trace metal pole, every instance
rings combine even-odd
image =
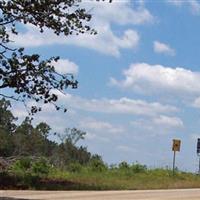
[[[199,169],[198,173],[200,176],[200,155],[198,153],[199,159]]]
[[[173,176],[175,172],[175,163],[176,151],[174,151],[173,162]]]

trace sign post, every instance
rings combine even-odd
[[[176,151],[180,152],[178,151],[180,151],[181,141],[182,140],[173,139],[172,150],[174,152],[173,161],[173,175],[175,171],[175,165]]]
[[[198,138],[197,141],[197,155],[199,158],[199,168],[198,173],[200,176],[200,138]]]

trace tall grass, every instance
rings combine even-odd
[[[200,187],[200,176],[191,173],[187,173],[183,172],[177,170],[174,175],[171,170],[167,169],[149,169],[145,166],[137,163],[132,165],[125,165],[124,163],[114,167],[112,165],[111,167],[105,166],[101,168],[97,167],[95,170],[93,166],[86,166],[82,167],[77,171],[70,172],[68,171],[62,172],[64,176],[59,173],[50,175],[55,177],[60,178],[64,177],[73,182],[84,184],[86,184],[90,187],[97,188],[103,190],[122,190],[126,189],[130,190],[141,189],[155,189],[190,188],[196,188]]]
[[[183,188],[200,188],[200,176],[195,174],[178,171],[177,169],[174,175],[170,169],[149,169],[144,165],[137,163],[131,165],[123,162],[118,165],[109,166],[104,163],[100,160],[95,160],[91,162],[87,165],[83,166],[78,163],[72,163],[62,170],[51,166],[43,160],[40,160],[35,163],[31,163],[27,160],[22,160],[24,161],[19,161],[12,166],[8,172],[9,175],[16,177],[17,175],[19,181],[25,188],[36,189],[65,189],[75,189],[82,190],[80,189],[97,190],[126,190],[149,189],[160,189]]]

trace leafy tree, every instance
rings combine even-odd
[[[37,102],[48,103],[53,103],[58,111],[60,107],[56,105],[59,96],[52,92],[52,89],[56,89],[62,91],[69,86],[73,88],[77,88],[78,83],[72,76],[59,74],[55,71],[55,67],[52,65],[52,61],[58,61],[59,57],[52,57],[46,60],[42,60],[38,54],[29,55],[25,53],[24,48],[12,48],[12,42],[10,38],[10,34],[18,34],[18,28],[20,24],[30,24],[38,28],[42,33],[47,29],[52,30],[57,35],[63,34],[66,36],[73,34],[81,34],[85,33],[96,34],[96,31],[89,26],[87,22],[91,20],[91,14],[87,13],[86,9],[81,7],[81,0],[57,0],[59,1],[51,0],[1,0],[0,3],[0,90],[7,88],[12,89],[13,95],[7,95],[1,91],[0,95],[9,98],[19,101],[26,102],[27,99],[31,99]],[[32,106],[29,113],[33,114],[41,110],[41,107],[36,106]],[[68,110],[64,109],[65,113]]]
[[[65,131],[66,142],[65,140],[66,143],[72,143],[70,144],[74,145],[80,140],[84,139],[84,137],[86,134],[86,132],[84,132],[75,128],[69,129],[71,128],[66,128]]]
[[[0,130],[0,157],[5,156],[11,156],[13,152],[14,149],[13,146],[12,136],[7,132],[4,130]]]
[[[47,139],[48,134],[51,129],[48,124],[47,124],[43,122],[39,123],[35,128],[31,123],[31,119],[27,117],[26,118],[22,123],[22,124],[18,126],[13,136],[14,143],[15,147],[15,154],[18,155],[23,155],[42,156],[48,156],[50,152],[52,154],[52,150],[49,146],[52,142]]]
[[[57,134],[61,142],[58,147],[57,150],[56,155],[57,153],[57,158],[55,159],[57,163],[57,165],[59,165],[62,167],[66,167],[64,166],[71,164],[69,163],[73,163],[77,162],[81,164],[85,164],[89,161],[91,157],[91,153],[88,152],[86,147],[81,147],[83,146],[77,147],[76,145],[78,141],[84,139],[84,137],[86,133],[82,131],[75,128],[67,128],[66,130],[65,128],[65,133],[61,134]]]
[[[1,99],[0,102],[0,156],[8,156],[12,154],[13,148],[12,136],[14,129],[15,131],[16,126],[14,123],[14,122],[16,119],[13,115],[9,109],[11,105],[10,106],[10,102],[4,99]]]
[[[9,109],[11,106],[10,101],[8,101],[4,98],[0,100],[0,130],[2,130],[2,129],[8,132],[13,132],[15,130],[16,126],[14,123],[14,120],[15,122],[17,118],[14,117],[12,113]]]
[[[101,172],[107,169],[108,169],[106,164],[103,162],[102,157],[96,154],[92,156],[89,163],[89,167],[90,167],[92,171]]]
[[[29,117],[26,117],[24,121],[18,126],[13,136],[13,139],[15,148],[14,155],[18,155],[23,156],[29,155],[34,149],[33,144],[34,140],[29,137],[33,134],[34,128],[31,123],[31,121]]]
[[[36,126],[36,129],[40,135],[46,139],[48,136],[49,132],[51,129],[49,125],[43,122],[42,122]]]

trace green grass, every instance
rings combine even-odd
[[[200,176],[195,174],[178,171],[176,171],[174,175],[171,170],[165,169],[147,169],[146,165],[135,164],[129,165],[125,162],[120,163],[118,166],[107,167],[103,162],[96,161],[85,166],[75,163],[68,166],[62,170],[51,166],[43,159],[34,163],[26,159],[21,161],[17,161],[7,172],[0,173],[0,189],[30,189],[53,190],[128,190],[161,189],[191,188],[200,188]]]
[[[59,179],[66,179],[72,182],[80,184],[87,185],[88,189],[111,190],[122,190],[155,189],[162,189],[185,188],[200,188],[200,176],[190,173],[181,172],[177,172],[173,175],[172,171],[163,169],[145,170],[147,171],[136,173],[130,170],[122,170],[118,169],[112,170],[106,170],[99,172],[92,171],[84,167],[80,172],[76,173],[63,172],[59,172],[51,174],[49,174],[49,178],[51,177]]]

